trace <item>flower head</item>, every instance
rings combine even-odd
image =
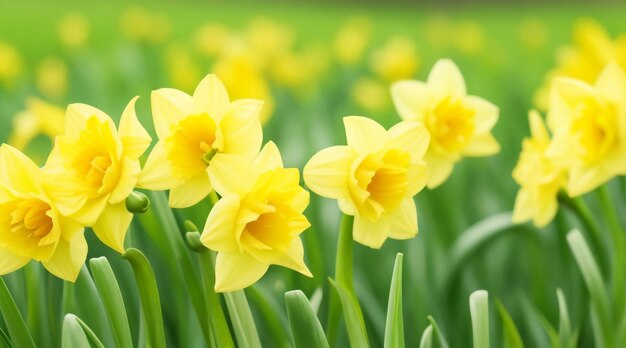
[[[463,156],[487,156],[497,153],[500,148],[491,131],[498,118],[498,107],[479,97],[467,95],[465,83],[461,74],[456,65],[451,61],[446,59],[438,61],[431,71],[426,83],[418,81],[401,81],[394,84],[391,89],[392,97],[396,108],[401,117],[406,120],[418,120],[425,124],[431,139],[425,158],[429,168],[429,174],[427,184],[429,188],[434,188],[444,182],[450,175],[456,162]]]
[[[312,276],[303,259],[303,245],[298,235],[311,226],[303,213],[309,202],[309,193],[299,186],[299,171],[294,168],[283,168],[281,156],[275,144],[271,142],[266,145],[252,162],[241,156],[226,154],[216,154],[215,158],[221,159],[209,168],[213,175],[215,191],[222,197],[211,210],[201,237],[201,242],[207,247],[218,252],[216,263],[216,291],[234,291],[251,285],[263,276],[271,263],[293,269],[307,276]]]
[[[324,149],[313,156],[306,165],[303,172],[306,185],[319,195],[337,200],[343,213],[354,216],[353,236],[356,241],[373,248],[380,248],[387,238],[406,239],[416,236],[418,230],[416,209],[413,197],[424,187],[426,179],[426,165],[422,158],[428,147],[429,135],[422,123],[415,121],[402,121],[387,131],[373,120],[363,117],[352,116],[344,118],[348,146],[335,146]]]
[[[559,191],[566,183],[565,171],[556,165],[551,159],[546,156],[546,152],[550,143],[550,136],[539,113],[533,110],[529,114],[531,137],[523,140],[523,148],[516,166],[513,172],[513,178],[521,187],[516,198],[513,218],[513,222],[520,223],[531,219],[537,227],[542,227],[548,224],[554,217],[558,209],[557,195]]]
[[[260,100],[244,99],[231,102],[223,85],[215,75],[209,75],[198,85],[192,97],[176,89],[162,89],[152,92],[152,107],[154,123],[159,140],[149,156],[139,180],[139,186],[153,190],[170,190],[169,202],[172,207],[180,208],[192,206],[207,196],[213,189],[208,169],[212,166],[223,168],[219,163],[223,157],[216,154],[233,154],[242,156],[250,160],[258,153],[262,140],[262,131],[258,115],[263,104]]]
[[[64,110],[57,106],[36,98],[29,98],[26,103],[26,109],[17,113],[13,119],[13,129],[8,141],[8,143],[22,151],[38,134],[43,134],[52,139],[57,136],[62,134],[64,130]]]
[[[547,118],[549,127],[553,134],[553,138],[546,155],[568,171],[569,178],[566,191],[572,196],[577,196],[590,191],[614,177],[626,173],[626,101],[626,74],[617,64],[609,64],[593,86],[581,81],[567,78],[558,78],[553,82],[550,105]]]
[[[44,174],[29,158],[11,146],[3,144],[0,149],[0,274],[7,274],[22,267],[31,260],[39,261],[49,271],[60,278],[74,282],[87,255],[87,244],[83,234],[83,226],[62,215],[51,198],[44,189],[42,179]]]
[[[151,138],[139,122],[134,111],[135,97],[124,111],[117,129],[110,117],[96,108],[83,104],[72,104],[67,108],[65,133],[57,138],[55,145],[45,167],[46,179],[45,186],[49,190],[61,213],[74,219],[83,225],[92,227],[97,236],[107,245],[119,252],[124,252],[124,239],[133,215],[125,208],[125,200],[134,189],[141,170],[139,158],[150,144]]]

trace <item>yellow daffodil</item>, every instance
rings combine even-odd
[[[121,19],[121,27],[122,31],[129,39],[140,42],[160,43],[164,41],[169,37],[171,26],[169,19],[165,16],[161,14],[151,12],[141,7],[132,7],[125,11]]]
[[[465,82],[458,68],[452,61],[445,59],[437,62],[430,73],[426,83],[419,81],[401,81],[392,85],[391,91],[394,104],[401,117],[406,120],[417,120],[424,123],[430,134],[431,142],[425,157],[429,170],[427,186],[432,189],[444,182],[452,172],[455,163],[465,156],[487,156],[499,152],[500,146],[490,132],[497,121],[499,112],[498,108],[491,103],[479,97],[467,95]]]
[[[590,191],[608,181],[617,175],[626,174],[626,102],[626,74],[617,64],[609,64],[593,86],[581,81],[567,78],[560,78],[553,81],[550,106],[547,118],[549,127],[553,134],[553,138],[547,153],[559,165],[567,169],[569,178],[566,191],[572,196],[578,196]]]
[[[78,48],[84,45],[87,41],[89,37],[90,27],[88,19],[83,15],[79,13],[71,13],[64,16],[59,23],[58,32],[61,43],[68,48]]]
[[[419,62],[413,42],[406,38],[402,37],[395,37],[390,40],[382,47],[373,53],[370,64],[372,71],[385,80],[391,82],[403,79],[408,79],[414,76],[419,66]]]
[[[369,20],[365,18],[358,18],[350,21],[343,26],[338,32],[333,45],[334,52],[338,62],[344,65],[354,65],[361,59],[370,41],[371,35],[371,24]]]
[[[62,134],[64,130],[64,110],[59,107],[36,98],[29,98],[26,103],[27,109],[17,113],[13,119],[13,129],[8,141],[9,144],[21,150],[25,148],[37,135],[43,134],[53,139],[57,136]]]
[[[2,62],[0,65],[0,87],[12,87],[15,80],[22,74],[23,68],[22,59],[19,53],[16,48],[9,44],[4,42],[0,41],[0,62]]]
[[[166,55],[166,59],[168,74],[171,82],[174,87],[183,91],[188,92],[193,91],[197,82],[202,76],[199,70],[198,65],[191,53],[184,45],[178,43],[174,43],[167,48]]]
[[[134,189],[141,170],[139,159],[151,142],[151,138],[138,121],[134,109],[136,97],[128,105],[122,115],[117,129],[109,116],[96,108],[83,104],[72,104],[67,108],[65,133],[57,138],[55,145],[45,167],[46,178],[45,187],[49,190],[61,213],[74,219],[83,225],[91,227],[102,242],[119,252],[124,252],[124,239],[133,215],[126,210],[125,201]]]
[[[243,99],[231,102],[225,88],[215,75],[209,75],[200,82],[192,97],[178,90],[165,88],[152,92],[152,108],[154,124],[159,140],[152,151],[145,165],[138,183],[141,187],[153,190],[170,190],[169,202],[171,207],[180,208],[192,206],[207,196],[214,189],[207,169],[214,165],[223,168],[219,163],[222,157],[216,154],[233,154],[240,155],[250,160],[258,153],[262,140],[262,131],[259,119],[259,113],[263,103],[257,100]]]
[[[274,143],[269,142],[253,161],[237,155],[215,154],[216,163],[210,166],[215,189],[222,197],[211,210],[201,237],[201,242],[207,247],[218,252],[215,266],[216,276],[215,290],[221,292],[238,290],[251,285],[261,278],[271,264],[287,267],[310,277],[312,276],[304,262],[304,251],[299,235],[311,225],[303,213],[309,202],[309,193],[299,186],[299,171],[294,168],[284,168],[280,154]]]
[[[61,214],[54,202],[46,192],[42,184],[44,173],[29,158],[11,146],[4,144],[0,147],[0,220],[0,274],[4,275],[20,268],[31,260],[40,261],[47,270],[58,277],[68,281],[75,281],[87,255],[87,245],[84,235],[84,227]]]
[[[50,57],[42,61],[37,68],[36,85],[39,91],[46,97],[58,99],[64,96],[67,90],[68,74],[68,70],[66,64],[61,59]]]
[[[558,209],[557,195],[566,183],[566,176],[564,170],[556,165],[550,158],[546,157],[546,152],[550,143],[550,136],[539,113],[533,110],[529,114],[529,120],[531,136],[523,140],[522,149],[518,162],[513,171],[513,178],[521,187],[516,198],[513,216],[513,222],[519,223],[531,220],[538,227],[544,227],[553,219]]]
[[[347,146],[334,146],[323,150],[314,155],[306,165],[303,174],[306,185],[319,195],[338,200],[341,211],[345,214],[354,216],[353,238],[358,242],[373,248],[380,248],[387,238],[406,239],[414,237],[418,231],[416,207],[412,197],[424,188],[426,177],[426,165],[422,159],[428,147],[430,137],[423,123],[415,121],[402,121],[387,131],[375,121],[364,117],[353,116],[343,118],[347,139]]]
[[[198,29],[195,36],[195,46],[198,52],[207,57],[214,58],[223,52],[230,38],[231,34],[227,28],[220,24],[216,23],[212,23],[203,26]]]
[[[350,95],[353,102],[364,110],[374,112],[382,112],[389,109],[391,102],[388,91],[388,85],[374,79],[368,78],[360,78],[354,82],[353,86],[352,86]]]

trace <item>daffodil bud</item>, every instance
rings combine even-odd
[[[140,192],[136,191],[132,191],[125,201],[126,209],[130,212],[134,214],[141,214],[146,212],[149,208],[151,203],[149,198],[144,194]]]
[[[192,232],[187,232],[186,235],[186,241],[189,248],[197,252],[203,252],[209,250],[201,243],[200,238],[200,234],[197,230]]]

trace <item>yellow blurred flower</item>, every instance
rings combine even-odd
[[[454,37],[454,41],[456,48],[466,55],[475,55],[479,53],[483,50],[484,46],[485,37],[483,29],[479,23],[475,22],[461,22],[456,28]]]
[[[294,39],[294,35],[291,28],[264,17],[254,18],[250,23],[245,33],[245,41],[249,50],[258,59],[262,66],[266,66],[272,63],[275,58],[290,50]]]
[[[23,69],[22,60],[19,53],[16,48],[9,44],[5,42],[0,41],[0,84],[10,88],[13,84],[16,79],[22,74]]]
[[[280,154],[275,144],[269,142],[252,162],[247,158],[235,155],[215,154],[216,164],[209,167],[213,175],[215,189],[222,197],[213,208],[208,217],[200,240],[205,246],[218,252],[215,265],[216,277],[215,290],[219,292],[234,291],[250,286],[262,277],[270,265],[274,264],[290,268],[307,276],[313,277],[304,262],[304,251],[299,235],[311,225],[302,213],[309,204],[309,193],[299,186],[299,171],[295,168],[284,168]]]
[[[11,146],[3,144],[0,149],[0,214],[3,218],[0,222],[0,274],[4,275],[22,267],[32,260],[41,262],[48,271],[58,277],[71,282],[75,281],[87,255],[87,244],[83,234],[84,227],[62,215],[44,189],[42,183],[44,173],[29,158]]]
[[[70,217],[83,225],[91,227],[101,241],[118,252],[124,252],[124,239],[133,215],[126,210],[125,201],[134,189],[141,170],[139,158],[150,144],[151,138],[138,121],[134,109],[136,97],[128,105],[122,115],[117,129],[109,116],[97,109],[84,104],[72,104],[67,108],[65,133],[58,137],[44,169],[46,176],[45,187],[51,194],[61,213]]]
[[[546,45],[548,33],[548,29],[545,23],[540,20],[536,18],[525,18],[519,23],[518,32],[518,36],[520,41],[523,46],[529,49],[535,50],[543,47]]]
[[[376,112],[381,112],[389,108],[391,101],[389,93],[388,85],[382,83],[374,79],[368,78],[360,78],[353,85],[350,93],[353,103],[367,111]]]
[[[558,78],[552,84],[551,100],[547,118],[549,127],[554,136],[546,154],[559,165],[567,169],[568,175],[567,191],[572,196],[578,196],[590,191],[608,181],[617,175],[626,174],[626,102],[626,74],[617,64],[610,64],[604,69],[594,86],[571,78]]]
[[[455,163],[465,156],[488,156],[499,152],[500,146],[491,133],[491,131],[498,119],[499,110],[495,105],[479,97],[467,95],[465,82],[458,68],[452,61],[445,59],[437,62],[430,73],[426,83],[419,81],[403,81],[395,83],[391,89],[393,102],[400,116],[406,120],[418,120],[424,123],[430,134],[431,140],[429,148],[425,157],[429,170],[427,184],[429,188],[434,188],[444,182],[452,172]]]
[[[195,38],[195,46],[198,51],[205,56],[212,58],[219,56],[225,49],[228,43],[229,38],[231,34],[227,28],[217,23],[211,23],[213,24],[208,24],[201,27],[197,30]]]
[[[370,68],[375,74],[386,81],[391,82],[402,79],[408,79],[414,76],[419,66],[419,59],[416,53],[414,43],[409,39],[402,37],[396,37],[391,39],[382,47],[373,52],[370,62]]]
[[[166,53],[166,62],[170,81],[175,88],[188,92],[193,91],[197,82],[202,77],[197,64],[190,52],[184,45],[175,43],[168,47]]]
[[[121,24],[122,31],[129,39],[140,42],[161,43],[165,41],[170,36],[170,21],[166,16],[159,14],[150,12],[145,9],[138,7],[132,7],[125,11],[126,12],[122,15]]]
[[[513,178],[521,187],[517,195],[513,215],[513,222],[520,223],[532,220],[537,227],[544,227],[553,219],[558,209],[557,193],[564,187],[567,180],[564,170],[556,165],[551,159],[546,156],[546,152],[550,143],[550,136],[539,113],[533,110],[529,114],[531,137],[523,139],[522,150],[518,162],[513,171]]]
[[[265,124],[269,119],[274,109],[274,99],[271,93],[270,88],[258,65],[253,58],[249,54],[241,53],[224,56],[216,62],[213,70],[226,87],[232,99],[239,99],[252,98],[264,101],[263,107],[260,114],[261,123]]]
[[[61,60],[53,56],[42,61],[37,67],[36,84],[39,91],[46,97],[54,99],[58,99],[64,96],[67,91],[68,73],[66,64]]]
[[[380,248],[387,238],[406,239],[414,237],[418,231],[416,207],[412,197],[424,188],[426,180],[426,164],[422,158],[428,147],[429,137],[427,130],[421,122],[413,121],[402,121],[387,131],[373,120],[363,117],[352,116],[343,118],[347,139],[347,146],[335,146],[324,149],[313,156],[305,166],[303,174],[306,185],[313,191],[322,196],[338,200],[341,211],[345,214],[354,216],[353,240],[373,248]]]
[[[198,85],[192,97],[175,89],[164,88],[152,92],[152,109],[154,125],[159,139],[149,156],[140,177],[138,185],[144,188],[154,190],[170,190],[169,203],[171,207],[180,208],[188,207],[197,203],[214,190],[209,168],[214,167],[223,168],[219,162],[223,157],[216,154],[233,154],[240,155],[250,160],[258,153],[262,142],[262,131],[259,119],[262,102],[258,100],[244,99],[231,102],[224,86],[215,75],[208,75]]]
[[[71,13],[64,16],[60,21],[58,27],[58,33],[61,43],[68,48],[78,48],[85,45],[89,37],[90,31],[89,22],[85,16],[79,13]]]
[[[451,41],[454,36],[453,31],[453,26],[449,18],[440,14],[438,15],[431,15],[425,20],[421,31],[424,35],[429,46],[440,50],[446,48],[450,45]]]
[[[22,151],[38,134],[44,134],[53,140],[57,136],[62,134],[64,130],[64,110],[52,104],[36,98],[29,98],[26,103],[26,110],[19,112],[13,119],[13,129],[8,141],[8,143]]]
[[[366,49],[370,42],[372,29],[370,21],[365,18],[357,18],[359,19],[354,19],[345,24],[339,31],[333,43],[333,47],[336,58],[338,62],[344,65],[353,65],[361,60]]]

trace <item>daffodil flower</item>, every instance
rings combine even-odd
[[[58,277],[68,281],[75,281],[87,255],[87,245],[83,232],[85,227],[61,214],[55,203],[43,187],[43,172],[29,158],[11,146],[3,144],[0,148],[0,274],[4,275],[22,267],[31,260],[40,261],[47,270]]]
[[[93,107],[83,104],[70,104],[67,109],[65,133],[57,138],[55,145],[45,166],[46,180],[44,184],[51,194],[61,213],[70,217],[85,226],[91,227],[102,242],[119,252],[124,252],[124,239],[133,215],[125,208],[125,201],[135,187],[141,170],[139,159],[151,142],[151,138],[138,121],[134,109],[136,98],[133,98],[123,112],[118,129],[108,115]]]
[[[559,78],[553,81],[550,105],[547,118],[549,127],[553,134],[553,138],[546,155],[550,157],[559,165],[567,169],[569,178],[566,191],[572,196],[579,196],[594,189],[618,175],[626,174],[626,102],[626,74],[617,64],[609,64],[599,77],[595,85],[590,85],[581,81],[568,78]]]
[[[26,104],[27,108],[16,114],[13,120],[13,130],[9,138],[8,143],[22,151],[38,134],[43,134],[53,139],[64,132],[64,110],[61,108],[37,98],[29,98]]]
[[[465,156],[488,156],[499,152],[500,147],[491,132],[498,118],[499,110],[495,105],[479,97],[467,95],[465,82],[458,68],[452,61],[445,59],[437,62],[430,73],[426,83],[419,81],[401,81],[392,85],[391,91],[394,104],[401,117],[405,120],[417,120],[424,123],[430,135],[431,140],[425,159],[429,169],[427,184],[428,188],[433,188],[443,183],[450,175],[456,162]]]
[[[170,190],[169,203],[171,207],[182,208],[191,206],[203,199],[214,190],[208,169],[212,166],[223,168],[219,163],[222,157],[217,154],[236,154],[252,160],[259,150],[262,142],[262,132],[259,115],[262,105],[260,100],[244,99],[231,102],[223,85],[215,75],[209,75],[196,87],[193,97],[174,89],[160,89],[152,92],[152,107],[154,124],[159,140],[150,154],[139,179],[139,186],[151,190]]]
[[[533,110],[529,114],[529,122],[532,136],[523,140],[523,148],[516,166],[513,171],[513,178],[521,187],[516,198],[512,222],[519,223],[531,220],[538,227],[544,227],[553,219],[558,209],[557,193],[566,183],[565,171],[554,163],[550,158],[546,157],[546,151],[550,143],[550,136],[539,113]]]
[[[299,186],[299,171],[294,168],[284,168],[279,151],[274,143],[269,142],[252,162],[241,156],[226,154],[215,154],[217,161],[209,167],[215,189],[222,198],[215,204],[208,217],[200,240],[206,247],[218,252],[215,266],[216,276],[215,290],[219,292],[234,291],[251,285],[261,278],[272,263],[290,268],[307,276],[312,276],[303,260],[304,254],[303,247],[299,235],[311,225],[303,213],[309,202],[309,193]]]
[[[335,146],[324,149],[313,156],[306,165],[303,172],[305,182],[308,187],[319,195],[338,200],[341,211],[345,214],[354,216],[353,237],[355,241],[374,248],[380,248],[387,238],[406,239],[414,237],[418,231],[416,206],[412,198],[424,187],[426,180],[426,164],[422,159],[428,147],[430,137],[423,123],[415,121],[402,121],[387,131],[375,121],[364,117],[352,116],[343,118],[347,139],[347,146]]]

